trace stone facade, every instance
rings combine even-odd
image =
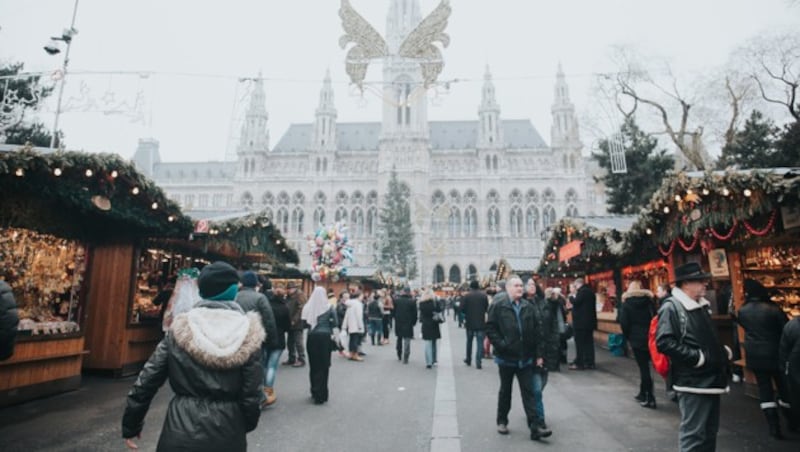
[[[201,218],[239,211],[266,210],[301,256],[301,268],[310,267],[305,236],[314,233],[318,224],[346,220],[358,265],[372,265],[379,227],[378,215],[392,168],[409,188],[421,284],[443,280],[462,281],[472,273],[483,275],[500,257],[537,259],[542,256],[546,228],[564,216],[604,214],[605,202],[588,173],[589,162],[582,157],[578,123],[560,64],[557,73],[552,110],[551,146],[547,145],[529,120],[503,120],[489,68],[486,72],[476,121],[428,121],[419,64],[388,56],[384,65],[384,108],[381,123],[338,123],[329,73],[325,76],[313,124],[292,124],[276,145],[270,149],[264,89],[256,84],[242,130],[236,162],[161,162],[157,142],[142,139],[133,160],[194,217]],[[407,33],[421,20],[417,0],[393,0],[387,20],[389,46],[399,43],[398,33]]]

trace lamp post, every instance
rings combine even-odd
[[[60,52],[57,41],[62,41],[66,43],[66,48],[61,72],[61,76],[54,123],[50,144],[50,148],[54,147],[56,138],[58,131],[58,125],[64,88],[69,60],[69,55],[72,37],[78,33],[75,27],[75,23],[79,0],[75,0],[72,19],[70,28],[65,30],[60,37],[52,37],[50,43],[44,47],[45,51],[50,54],[56,54]]]

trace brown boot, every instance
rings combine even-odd
[[[266,387],[265,386],[264,391],[266,398],[265,403],[264,401],[264,406],[270,406],[275,403],[277,398],[276,397],[274,393],[274,389],[271,387]]]
[[[351,357],[348,359],[355,361],[364,361],[362,357],[357,354],[359,353],[355,352],[353,353],[351,353]]]

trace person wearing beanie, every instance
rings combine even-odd
[[[274,316],[276,327],[276,334],[272,340],[268,338],[267,345],[269,352],[265,364],[265,369],[264,386],[267,388],[272,388],[272,399],[274,404],[275,396],[275,382],[280,361],[283,351],[286,347],[286,335],[290,328],[291,323],[289,309],[282,289],[278,287],[274,290],[270,279],[261,275],[261,291],[267,298]]]
[[[648,344],[649,327],[652,319],[656,314],[654,294],[650,290],[642,289],[640,281],[634,280],[629,283],[626,293],[622,293],[622,305],[620,309],[619,321],[624,338],[632,348],[636,362],[639,368],[640,376],[639,392],[634,398],[643,408],[657,408],[653,387],[653,380],[650,373],[651,359]]]
[[[129,392],[122,422],[122,435],[128,448],[138,448],[133,439],[140,436],[150,404],[160,387],[168,380],[174,394],[170,402],[157,446],[157,451],[180,450],[205,451],[247,451],[246,434],[257,426],[261,411],[260,404],[262,393],[259,388],[262,382],[261,350],[265,335],[261,320],[255,312],[245,314],[237,303],[233,302],[236,296],[239,278],[235,268],[224,262],[216,262],[205,267],[198,277],[199,291],[204,300],[191,310],[175,316],[171,331],[157,346]]]
[[[770,301],[767,289],[760,283],[752,279],[744,279],[744,303],[737,313],[732,310],[731,315],[745,329],[744,346],[747,367],[754,372],[759,392],[760,406],[767,420],[770,437],[782,440],[778,410],[779,405],[783,407],[789,402],[788,392],[779,365],[779,346],[783,329],[788,320],[786,316],[778,305]],[[773,385],[778,388],[778,399],[776,403]],[[792,424],[788,409],[783,411],[790,419],[790,425]]]
[[[259,314],[266,334],[266,339],[262,347],[263,358],[262,363],[265,367],[264,371],[265,379],[262,387],[264,395],[262,399],[262,406],[266,407],[271,405],[277,400],[272,386],[267,385],[266,376],[270,350],[275,349],[278,344],[278,334],[274,315],[272,309],[266,296],[255,289],[258,284],[258,277],[254,271],[245,271],[241,277],[241,282],[242,286],[236,297],[236,301],[245,312],[255,312]]]

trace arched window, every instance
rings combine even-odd
[[[273,212],[271,208],[268,207],[263,210],[264,215],[267,219],[272,220],[273,218]]]
[[[253,203],[253,197],[251,193],[246,191],[242,194],[241,199],[241,204],[245,207],[252,207]]]
[[[316,163],[315,168],[318,173],[321,171],[321,161],[319,157],[316,158]]]
[[[377,203],[378,196],[376,191],[372,190],[373,191],[368,192],[366,199],[367,205],[376,205]]]
[[[522,212],[521,208],[519,206],[515,206],[511,208],[510,215],[510,233],[512,237],[521,237],[523,229],[522,228],[523,223]]]
[[[275,222],[277,226],[284,234],[288,234],[289,228],[289,215],[287,207],[280,207],[277,211]]]
[[[433,237],[443,237],[445,228],[443,214],[444,210],[443,206],[438,205],[432,209],[431,214],[431,233]],[[445,212],[444,215],[448,215]]]
[[[536,190],[534,189],[529,189],[526,193],[525,200],[526,204],[538,204],[539,202],[539,196]]]
[[[314,223],[314,228],[317,228],[325,224],[325,211],[323,207],[322,206],[318,206],[315,210],[313,219]]]
[[[473,204],[477,203],[477,194],[472,190],[470,189],[465,192],[464,198],[463,198],[465,203],[469,204]]]
[[[488,231],[490,235],[499,235],[500,229],[500,218],[499,209],[493,205],[489,207],[487,214]]]
[[[395,90],[397,125],[400,126],[407,126],[410,124],[411,108],[411,82],[408,77],[401,77],[395,81]]]
[[[487,155],[485,159],[485,162],[487,171],[489,171],[491,168],[491,164],[490,157]]]
[[[292,231],[298,234],[303,234],[304,213],[302,207],[296,207],[292,213]]]
[[[577,192],[572,188],[566,191],[565,198],[566,203],[571,204],[573,204],[577,202],[578,198]]]
[[[326,172],[327,172],[328,168],[328,162],[327,158],[324,158],[323,161],[323,171]]]
[[[335,222],[339,222],[342,221],[346,222],[348,219],[348,213],[346,208],[344,207],[340,207],[336,210],[335,217]]]
[[[289,196],[285,191],[281,191],[283,192],[280,192],[277,198],[277,203],[280,205],[288,205],[290,200]]]
[[[374,237],[376,233],[377,229],[378,215],[377,209],[374,205],[368,208],[366,218],[366,235],[369,237]]]
[[[431,202],[432,206],[432,207],[436,207],[445,203],[445,197],[442,191],[438,190],[437,190],[433,193]]]
[[[547,228],[556,222],[556,215],[555,211],[553,207],[548,205],[544,208],[542,216],[542,225],[545,229]]]
[[[573,205],[569,205],[571,206],[568,206],[566,212],[566,216],[571,218],[575,218],[579,216],[577,207]]]
[[[455,238],[460,236],[461,228],[461,218],[460,211],[457,206],[452,206],[450,210],[448,221],[448,236],[451,238]]]
[[[359,207],[355,207],[352,212],[351,216],[350,229],[354,237],[362,237],[364,234],[364,229],[365,225],[364,216],[363,210]]]
[[[364,198],[363,194],[359,191],[355,191],[351,197],[351,203],[355,205],[362,205],[364,202]]]
[[[497,171],[498,167],[498,160],[497,155],[494,155],[492,159],[493,166],[493,170]]]
[[[274,197],[271,192],[267,191],[262,196],[261,200],[263,205],[268,206],[274,204]]]
[[[339,191],[336,195],[336,201],[337,205],[343,205],[347,203],[348,199],[348,198],[347,194],[343,191]]]
[[[449,201],[451,205],[460,204],[462,200],[461,201],[461,196],[457,190],[451,190],[448,195]]]
[[[299,191],[297,191],[293,196],[293,204],[298,205],[303,205],[305,201],[305,197],[303,193]]]
[[[497,191],[493,189],[491,189],[488,194],[487,197],[487,203],[490,204],[495,204],[499,203],[500,199],[499,195]]]
[[[453,283],[459,283],[462,281],[461,278],[461,273],[460,268],[456,265],[452,265],[449,272],[449,281]]]
[[[511,204],[522,204],[523,198],[521,192],[517,189],[513,189],[515,190],[512,190],[509,196],[509,200]]]
[[[526,211],[526,217],[525,221],[526,229],[526,235],[529,237],[534,237],[538,235],[539,229],[539,213],[537,208],[533,206],[529,206]]]
[[[315,193],[314,198],[314,202],[319,205],[324,205],[326,202],[326,195],[321,191],[319,191]]]
[[[477,210],[472,206],[468,206],[464,212],[464,237],[476,237],[478,229],[477,226]]]
[[[433,284],[445,282],[444,281],[444,270],[442,266],[438,264],[434,267],[433,276]]]
[[[553,191],[549,188],[546,188],[543,194],[543,202],[546,203],[554,203],[555,201],[555,195]]]
[[[476,266],[472,264],[469,264],[468,269],[468,273],[466,276],[467,279],[477,279],[479,275]]]

